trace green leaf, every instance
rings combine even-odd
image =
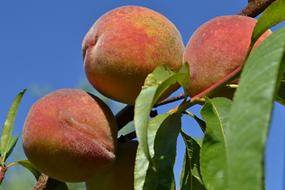
[[[173,170],[176,154],[176,145],[177,139],[181,126],[181,114],[171,113],[166,113],[157,116],[150,121],[149,130],[149,142],[151,158],[153,161],[153,163],[149,161],[143,151],[141,144],[140,143],[137,152],[135,167],[135,190],[168,190],[175,189],[175,184]]]
[[[278,92],[276,96],[276,100],[281,104],[285,106],[285,74],[283,74],[283,77],[279,86],[279,88]]]
[[[192,176],[192,189],[195,190],[206,190],[206,189],[202,183],[200,179],[195,176]]]
[[[192,180],[191,163],[191,159],[189,154],[186,148],[185,152],[184,161],[183,160],[183,165],[180,176],[180,189],[183,190],[192,190]]]
[[[229,117],[226,138],[228,154],[227,154],[229,162],[227,163],[228,173],[229,189],[234,190],[259,190],[264,188],[264,152],[268,130],[270,123],[271,114],[273,106],[273,101],[279,85],[285,64],[285,57],[284,53],[285,47],[285,28],[282,28],[272,34],[249,55],[242,73],[238,88],[236,92]]]
[[[8,147],[8,151],[5,158],[7,158],[3,161],[6,161],[8,157],[9,157],[13,150],[17,142],[19,137],[11,137]]]
[[[215,98],[213,99],[206,99],[206,103],[202,109],[201,114],[205,121],[207,126],[201,149],[201,169],[203,180],[205,185],[208,190],[214,190],[218,189],[221,190],[225,190],[229,189],[227,186],[227,171],[226,164],[228,161],[226,156],[227,152],[225,134],[226,130],[226,122],[229,111],[230,113],[231,102],[229,99],[223,98]]]
[[[178,82],[183,89],[184,90],[185,98],[186,99],[189,94],[189,90],[190,82],[189,78],[190,78],[189,68],[189,64],[186,62],[185,62],[178,73],[185,75],[178,81]]]
[[[181,130],[181,134],[183,138],[186,148],[183,166],[182,171],[180,177],[180,186],[182,190],[189,190],[187,189],[194,190],[204,190],[205,188],[203,184],[201,179],[200,164],[200,145],[193,139]]]
[[[118,131],[118,137],[126,135],[135,131],[134,124],[133,122],[130,122],[123,127],[123,128]]]
[[[261,35],[268,29],[284,20],[285,20],[285,0],[277,0],[271,4],[263,13],[258,20],[256,25],[252,36],[252,40],[251,44],[254,44]]]
[[[147,139],[147,132],[149,124],[149,115],[152,108],[155,104],[168,89],[169,91],[169,87],[174,85],[178,83],[181,85],[188,85],[189,77],[188,64],[184,64],[181,70],[177,73],[175,73],[164,66],[160,66],[156,68],[153,72],[148,75],[140,93],[136,100],[135,107],[134,122],[136,130],[137,137],[142,149],[146,155],[149,160],[151,158],[147,144],[148,140]],[[188,86],[184,86],[185,90]]]
[[[7,160],[7,154],[12,151],[11,150],[13,147],[13,143],[12,134],[12,130],[14,125],[15,119],[19,105],[23,96],[26,91],[26,89],[25,89],[21,92],[20,92],[14,100],[9,110],[4,126],[2,130],[1,145],[1,164],[4,165],[6,158]]]
[[[36,170],[32,163],[27,160],[19,160],[14,162],[10,165],[14,165],[18,164],[30,171],[34,176],[36,179],[37,181],[38,179],[41,174],[37,169]]]
[[[143,190],[146,179],[148,178],[147,175],[150,172],[147,172],[152,170],[152,169],[150,165],[149,161],[146,157],[144,153],[140,144],[139,144],[137,149],[135,165],[134,174],[134,189],[137,190]]]
[[[181,134],[183,138],[184,142],[185,143],[187,152],[191,159],[191,163],[192,175],[197,177],[201,182],[202,180],[202,178],[200,168],[200,145],[198,142],[182,131],[181,130]]]
[[[37,181],[40,178],[41,174],[33,165],[32,163],[27,160],[19,160],[14,162],[7,166],[9,166],[10,167],[18,164],[30,171],[34,176],[36,179]],[[63,182],[57,180],[49,177],[46,185],[45,190],[68,190],[68,186]]]

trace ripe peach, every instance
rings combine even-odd
[[[27,116],[23,132],[23,145],[26,156],[35,166],[40,171],[56,179],[71,182],[84,181],[112,166],[116,158],[117,134],[116,121],[110,109],[98,98],[87,93],[82,90],[72,89],[62,89],[49,94],[36,102],[31,108]]]
[[[124,6],[108,12],[98,19],[86,35],[83,41],[83,51],[85,72],[90,83],[100,92],[106,96],[119,101],[129,104],[134,104],[136,98],[140,91],[146,77],[149,73],[153,71],[155,67],[161,64],[165,64],[173,70],[177,71],[182,66],[184,47],[180,33],[172,23],[167,18],[156,12],[147,8],[136,6]]]
[[[251,37],[256,21],[255,19],[249,17],[236,15],[234,16],[223,16],[217,17],[207,22],[196,30],[190,39],[184,53],[184,61],[189,62],[190,74],[190,95],[193,96],[199,93],[207,88],[230,73],[239,66],[244,63],[251,41]],[[259,38],[254,47],[261,43],[265,38],[271,34],[271,31],[267,31]]]
[[[138,145],[137,141],[129,141],[131,142],[123,143],[119,143],[118,146],[118,152],[117,159],[114,165],[114,167],[104,173],[98,174],[91,180],[85,183],[88,190],[99,190],[103,189],[114,190],[133,190],[134,188],[134,167],[137,147]]]

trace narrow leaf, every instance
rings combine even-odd
[[[7,153],[4,161],[6,161],[8,157],[9,157],[13,150],[17,142],[19,137],[11,137],[7,150],[9,151]]]
[[[205,188],[203,184],[201,179],[200,164],[200,147],[198,143],[193,139],[181,130],[181,134],[183,138],[186,148],[184,160],[184,162],[182,170],[180,177],[180,189],[185,190],[205,190]]]
[[[252,40],[251,44],[254,44],[259,37],[268,29],[279,23],[284,20],[285,20],[285,0],[276,0],[275,2],[271,3],[271,4],[263,13],[258,20],[256,25],[252,36]]]
[[[46,184],[44,190],[68,190],[68,185],[67,187],[66,183],[62,182],[52,178],[48,177],[47,183]],[[19,160],[14,162],[10,165],[16,165],[18,164],[25,168],[33,174],[37,181],[41,175],[41,173],[34,167],[32,163],[27,160]]]
[[[285,58],[284,54],[285,44],[285,28],[282,28],[272,34],[249,55],[240,79],[239,87],[236,92],[229,117],[227,131],[226,135],[228,152],[227,157],[231,161],[227,163],[228,173],[229,189],[234,190],[238,190],[242,189],[247,190],[259,190],[264,188],[264,152],[268,130],[270,123],[271,114],[273,106],[273,101],[279,85],[285,64]]]
[[[186,148],[185,153],[183,165],[180,176],[180,189],[183,190],[192,190],[192,180],[191,163],[191,159],[189,154]]]
[[[149,160],[147,159],[142,149],[141,145],[140,143],[137,149],[135,165],[134,174],[134,189],[137,190],[143,190],[145,181],[147,177],[146,177],[148,170],[151,170],[152,168],[150,166]]]
[[[226,129],[226,122],[228,114],[230,111],[231,101],[225,98],[215,98],[211,100],[207,99],[205,104],[201,111],[202,116],[206,122],[206,126],[207,126],[201,149],[201,168],[203,180],[205,185],[208,190],[217,190],[215,189],[223,190],[227,190],[227,172],[226,163],[228,162],[226,154],[227,150],[226,145],[225,133]]]
[[[181,114],[170,113],[166,113],[157,116],[150,121],[149,128],[149,143],[151,159],[154,161],[152,162],[149,161],[144,153],[140,144],[137,152],[135,168],[135,189],[138,190],[168,190],[175,189],[175,185],[173,169],[174,164],[176,155],[176,145],[177,139],[181,126]],[[167,141],[164,140],[167,139]]]
[[[12,136],[12,130],[14,125],[15,119],[19,105],[23,96],[26,91],[26,89],[25,89],[21,92],[20,92],[14,100],[8,112],[8,114],[2,130],[1,145],[1,163],[3,166],[5,159],[6,161],[7,154],[10,150],[11,146],[10,147]]]
[[[151,158],[147,144],[148,140],[147,139],[147,131],[149,123],[149,114],[152,108],[155,104],[168,89],[169,91],[169,87],[177,84],[184,85],[188,84],[189,77],[188,69],[184,69],[189,64],[184,64],[183,68],[177,73],[172,72],[164,66],[160,66],[156,68],[153,72],[148,75],[140,93],[136,100],[135,107],[134,122],[138,139],[142,149],[146,155],[149,160]],[[186,90],[186,85],[185,88]]]
[[[187,156],[189,155],[185,154],[183,166],[181,174],[180,179],[181,180],[180,187],[181,190],[206,190],[206,189],[202,182],[200,178],[196,176],[191,173],[191,167],[189,167],[189,164],[191,164],[189,157],[187,159]]]
[[[194,176],[201,181],[202,181],[202,177],[200,169],[200,146],[197,141],[193,139],[188,135],[182,131],[181,130],[181,134],[183,138],[184,142],[185,143],[187,152],[190,157],[191,161],[191,164],[192,176]]]
[[[276,100],[281,104],[285,106],[285,74],[283,74],[283,77],[279,86],[279,88],[278,92],[276,96]]]
[[[27,160],[20,160],[16,161],[12,164],[14,165],[18,164],[30,171],[32,173],[36,179],[37,180],[41,174],[36,168],[35,170],[35,168],[32,164],[32,163]]]
[[[200,179],[195,176],[192,176],[192,186],[193,190],[206,190],[205,186],[203,185]]]

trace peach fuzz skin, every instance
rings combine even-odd
[[[161,64],[165,64],[172,70],[177,71],[182,65],[184,47],[180,33],[176,28],[167,18],[156,12],[147,8],[136,6],[125,6],[114,9],[108,12],[98,19],[86,35],[83,41],[84,66],[87,77],[90,83],[100,92],[104,95],[118,101],[129,104],[134,105],[135,100],[139,93],[146,77],[149,73],[153,71],[155,67]]]
[[[190,70],[190,95],[194,96],[206,89],[219,80],[223,79],[227,75],[244,63],[250,45],[252,32],[256,23],[255,19],[248,17],[235,15],[233,16],[222,16],[212,19],[204,24],[196,30],[190,39],[186,47],[184,54],[184,61],[188,62]],[[253,49],[272,33],[269,29],[262,35],[254,45]],[[227,93],[225,89],[221,89],[221,94],[218,95],[227,94],[226,96],[232,96],[231,93]]]
[[[138,142],[133,140],[128,142],[122,143],[118,143],[118,150],[117,159],[115,163],[111,169],[104,172],[104,173],[94,176],[95,177],[87,182],[86,181],[86,186],[87,190],[100,190],[104,189],[113,190],[133,190],[134,188],[134,169],[136,153],[138,145]]]
[[[98,98],[89,94],[84,91],[75,89],[63,89],[51,93],[37,101],[31,108],[27,116],[23,132],[23,145],[25,153],[28,159],[37,169],[51,177],[62,181],[73,182],[85,181],[112,166],[116,159],[117,139],[117,129],[115,119],[110,109]]]

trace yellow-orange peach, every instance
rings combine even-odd
[[[163,64],[176,71],[182,66],[184,47],[180,33],[172,23],[167,18],[156,12],[147,8],[136,6],[125,6],[114,9],[108,12],[98,19],[86,35],[83,41],[83,45],[84,65],[86,74],[89,81],[97,90],[106,96],[119,101],[129,104],[134,104],[136,98],[140,91],[146,77],[149,73],[153,71],[156,66]]]
[[[109,170],[97,175],[91,180],[85,183],[88,190],[100,190],[104,189],[113,190],[133,190],[134,188],[134,168],[136,152],[138,144],[137,141],[129,141],[131,142],[123,143],[119,143],[118,146],[118,152],[117,159],[114,165],[114,167]]]
[[[38,170],[58,180],[71,182],[84,181],[103,171],[112,166],[116,158],[117,134],[116,121],[110,109],[98,98],[89,94],[82,90],[72,89],[63,89],[51,93],[37,101],[31,108],[27,116],[23,132],[23,145],[26,156],[34,165]]]
[[[189,62],[190,74],[190,95],[193,96],[199,93],[207,88],[230,73],[235,69],[244,63],[250,45],[252,32],[256,23],[256,20],[250,17],[234,15],[235,16],[223,16],[217,17],[207,22],[197,29],[191,37],[186,47],[184,54],[184,61]],[[254,47],[262,42],[267,36],[271,34],[271,31],[267,31],[259,38]]]

